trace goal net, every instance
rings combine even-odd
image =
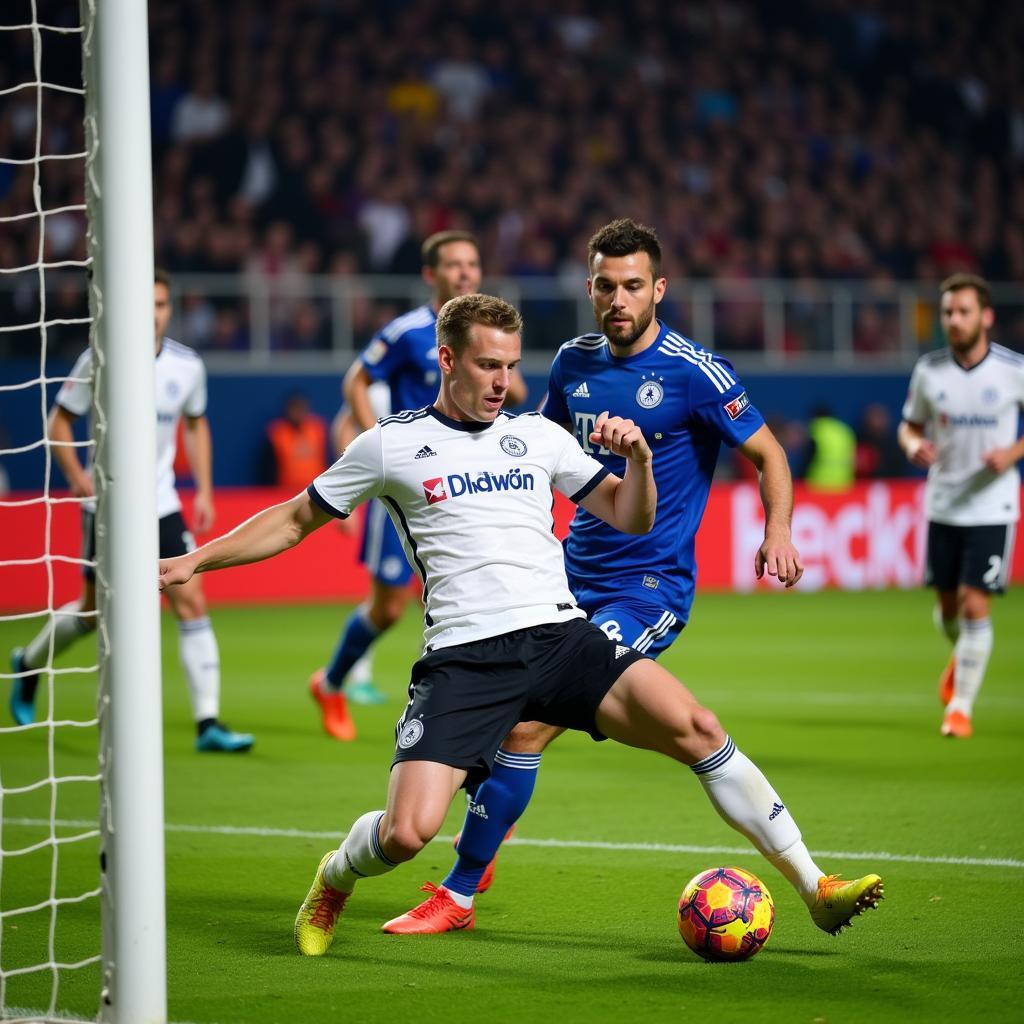
[[[0,465],[17,489],[0,491],[0,685],[0,1020],[101,1020],[121,1023],[166,1020],[158,612],[155,585],[156,540],[153,389],[139,386],[152,374],[152,349],[137,342],[152,335],[152,250],[145,0],[39,0],[6,0],[0,7],[0,359],[0,406],[13,416],[0,418]],[[91,345],[93,406],[88,429],[65,442],[49,435],[47,420],[58,390],[69,379],[74,357]],[[95,556],[84,557],[76,524],[87,495],[70,494],[57,466],[60,447],[91,464],[96,497]],[[99,610],[83,609],[77,600],[85,567],[95,574]]]

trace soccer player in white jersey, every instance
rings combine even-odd
[[[989,340],[994,317],[989,286],[978,276],[958,273],[941,283],[941,322],[948,346],[920,358],[914,368],[898,434],[900,444],[912,465],[929,470],[926,488],[927,540],[926,583],[936,589],[935,623],[953,645],[953,653],[940,681],[940,697],[946,709],[940,732],[946,737],[971,737],[973,707],[982,684],[994,641],[990,615],[991,595],[1004,593],[1012,558],[1015,528],[1019,515],[1020,475],[1016,464],[1024,455],[1024,438],[1018,438],[1020,410],[1024,403],[1024,357]]]
[[[157,434],[157,504],[160,552],[162,557],[183,554],[195,546],[182,515],[173,469],[178,421],[184,416],[186,452],[196,485],[194,512],[196,528],[202,533],[213,525],[212,446],[206,415],[206,372],[199,355],[191,349],[164,336],[172,313],[168,275],[157,269],[154,284]],[[196,749],[201,752],[245,752],[253,746],[253,736],[232,731],[218,720],[220,688],[219,649],[207,613],[201,581],[197,579],[166,595],[179,624],[179,653],[186,676],[197,730]],[[52,641],[55,656],[96,626],[95,570],[87,564],[83,569],[84,582],[80,597],[57,611],[47,625],[26,646],[11,653],[12,668],[21,675],[14,682],[10,696],[10,711],[20,725],[34,721],[39,670],[46,664]],[[93,483],[90,470],[81,464],[73,444],[73,423],[91,410],[92,352],[84,351],[57,396],[48,421],[48,434],[56,458],[75,497],[83,498],[83,559],[92,562],[95,549]]]
[[[647,533],[653,524],[657,498],[648,444],[634,422],[600,413],[588,438],[625,458],[621,479],[584,451],[572,435],[536,412],[517,417],[501,412],[512,369],[519,363],[522,320],[513,308],[498,298],[467,294],[445,304],[436,323],[442,386],[434,406],[390,416],[358,438],[338,461],[293,500],[263,511],[232,532],[191,553],[160,562],[160,587],[184,583],[195,573],[261,560],[293,546],[333,517],[344,517],[369,497],[383,497],[424,584],[425,652],[413,668],[409,702],[399,722],[386,808],[365,814],[352,824],[339,850],[324,854],[295,922],[295,940],[302,955],[323,955],[331,944],[338,917],[358,880],[385,873],[413,857],[438,833],[455,792],[487,775],[502,740],[518,720],[544,721],[664,754],[692,768],[717,812],[778,868],[803,897],[817,926],[834,934],[883,896],[878,875],[844,883],[823,874],[812,859],[790,812],[762,773],[737,749],[716,718],[661,666],[588,622],[569,589],[551,514],[553,486],[624,533]],[[460,895],[440,887],[433,895],[458,907]],[[467,899],[461,928],[473,927],[473,907]]]
[[[437,313],[449,298],[477,292],[482,275],[478,243],[472,234],[459,230],[446,230],[431,235],[422,244],[422,278],[432,291],[430,301],[396,318],[377,332],[346,374],[342,388],[355,426],[360,430],[371,429],[378,417],[369,395],[375,381],[388,385],[391,412],[421,408],[432,401],[438,389],[437,346],[435,328]],[[326,666],[315,671],[309,681],[310,691],[320,708],[325,732],[340,740],[353,740],[357,734],[344,692],[355,679],[352,672],[384,632],[398,621],[409,599],[413,570],[404,557],[400,538],[382,504],[374,500],[367,508],[363,559],[372,577],[370,597],[348,617]],[[527,389],[518,370],[512,376],[506,400],[512,405],[524,401]]]

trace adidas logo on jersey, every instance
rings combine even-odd
[[[615,653],[615,659],[617,660],[630,651],[630,648],[617,643]]]
[[[572,395],[573,398],[589,398],[590,394],[587,382],[583,381],[575,390]]]
[[[428,445],[424,445],[416,454],[414,457],[417,460],[437,455],[437,452]]]

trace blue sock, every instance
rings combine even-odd
[[[335,690],[340,690],[348,673],[361,656],[367,651],[380,632],[370,621],[364,608],[360,607],[355,610],[346,623],[325,673],[328,686]]]
[[[488,863],[496,855],[508,829],[517,821],[527,806],[533,792],[541,754],[511,754],[499,748],[491,774],[477,789],[470,801],[459,844],[456,865],[442,883],[445,887],[466,896],[473,896]]]

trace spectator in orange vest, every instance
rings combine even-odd
[[[267,428],[268,454],[266,480],[284,488],[303,490],[313,478],[327,468],[326,448],[327,440],[327,424],[323,418],[311,411],[308,400],[302,394],[293,394],[287,399],[283,416],[273,421]]]

